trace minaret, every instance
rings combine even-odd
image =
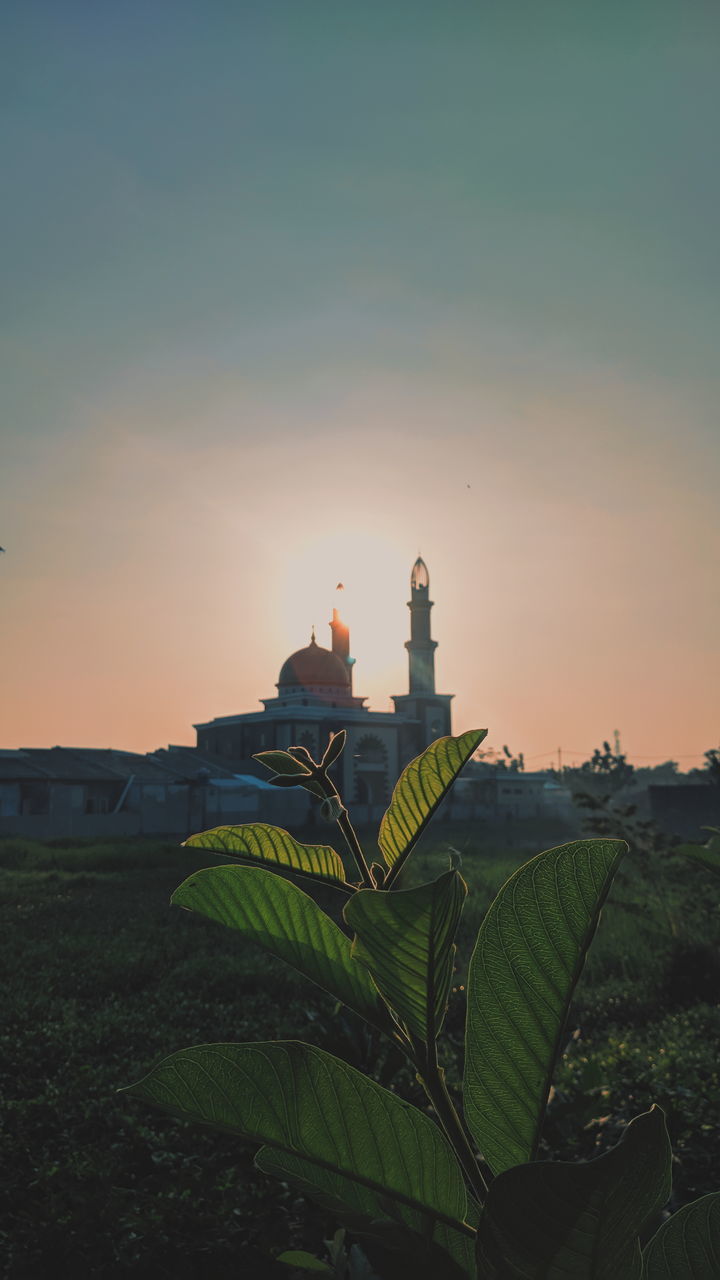
[[[434,655],[437,644],[431,637],[430,612],[434,604],[429,600],[429,572],[424,562],[419,556],[411,570],[411,598],[408,603],[411,623],[411,638],[405,644],[409,660],[409,690],[407,694],[392,696],[395,710],[404,720],[400,733],[400,752],[404,764],[438,738],[451,733],[451,695],[437,694],[435,688]]]
[[[427,567],[419,556],[411,570],[411,598],[408,604],[411,622],[411,638],[405,644],[409,657],[409,694],[414,695],[435,695],[434,652],[438,643],[431,638],[430,612],[434,604],[429,598],[429,575]]]
[[[352,670],[355,660],[350,655],[349,628],[340,618],[337,608],[333,608],[332,620],[329,624],[332,632],[332,652],[341,658],[348,671],[350,693],[352,694]]]

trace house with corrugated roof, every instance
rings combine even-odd
[[[114,749],[56,747],[47,749],[29,748],[0,752],[0,835],[22,836],[39,840],[68,837],[83,839],[152,835],[181,838],[210,826],[251,822],[277,822],[281,816],[303,822],[307,809],[307,794],[303,792],[286,799],[266,781],[250,776],[238,776],[215,761],[206,760],[192,748],[161,750],[147,755]]]

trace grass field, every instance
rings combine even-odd
[[[407,1068],[306,982],[222,927],[168,907],[169,893],[192,869],[217,862],[175,847],[135,842],[77,848],[0,841],[0,962],[5,979],[0,1064],[4,1135],[0,1189],[3,1273],[10,1277],[106,1276],[238,1278],[289,1276],[272,1256],[288,1246],[317,1250],[336,1224],[305,1200],[254,1171],[251,1152],[227,1136],[176,1123],[115,1093],[165,1054],[194,1043],[296,1037],[311,1040],[366,1068],[422,1105],[422,1098]],[[720,1148],[720,1090],[718,1086],[720,927],[715,886],[701,869],[671,859],[656,866],[648,884],[629,857],[615,887],[579,988],[546,1128],[545,1153],[567,1158],[592,1155],[616,1141],[622,1123],[655,1100],[666,1109],[675,1149],[675,1203],[717,1189]],[[424,880],[444,869],[449,846],[460,851],[470,894],[460,930],[455,994],[448,1015],[445,1057],[449,1075],[458,1083],[462,1067],[463,986],[469,953],[483,912],[504,878],[532,853],[555,843],[548,832],[517,829],[497,835],[433,824],[415,858],[413,880]]]

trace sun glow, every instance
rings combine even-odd
[[[287,564],[280,575],[274,631],[277,637],[279,661],[308,642],[313,624],[319,646],[331,648],[331,633],[328,625],[334,607],[350,629],[350,654],[356,661],[353,679],[355,693],[367,697],[373,709],[385,710],[390,695],[407,691],[407,659],[403,646],[409,635],[409,619],[406,604],[409,597],[409,575],[412,559],[404,540],[371,534],[350,533],[306,542],[302,556]]]

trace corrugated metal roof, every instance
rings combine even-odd
[[[80,782],[93,781],[118,781],[127,775],[122,771],[90,758],[86,758],[81,750],[58,747],[48,749],[32,748],[22,748],[23,753],[27,755],[31,763],[37,765],[46,775],[55,780]]]
[[[103,781],[114,782],[125,781],[133,775],[139,782],[165,784],[170,780],[168,773],[160,764],[147,755],[108,748],[68,748],[59,746],[50,749],[32,748],[23,748],[22,753],[33,766],[37,766],[42,775],[58,781],[82,782]]]
[[[171,777],[185,781],[195,781],[199,772],[203,770],[207,771],[214,777],[232,778],[236,776],[233,771],[222,766],[217,761],[205,757],[192,748],[185,748],[159,749],[149,755],[149,759],[157,763]]]
[[[0,753],[0,779],[5,781],[36,780],[47,779],[48,774],[27,759],[20,750],[11,752],[9,751]]]
[[[169,780],[167,771],[149,755],[130,752],[117,749],[72,749],[74,755],[90,763],[104,767],[125,778],[134,776],[137,781],[159,784],[166,784]]]

